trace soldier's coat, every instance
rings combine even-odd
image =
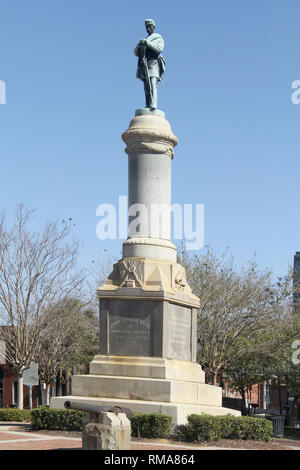
[[[164,41],[161,35],[157,33],[153,33],[147,37],[147,44],[145,56],[147,59],[148,69],[149,73],[149,77],[155,77],[161,80],[161,72],[159,64],[159,57],[164,48]],[[136,77],[142,80],[145,79],[143,62],[141,58],[139,58]],[[140,47],[142,47],[139,43],[134,50],[134,54],[139,57],[140,53]]]

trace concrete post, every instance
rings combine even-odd
[[[87,413],[83,420],[82,443],[82,450],[130,450],[131,442],[131,425],[129,420],[124,413],[100,412],[102,413]]]

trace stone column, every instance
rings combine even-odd
[[[128,238],[123,245],[123,257],[139,257],[166,260],[176,263],[176,247],[171,241],[170,224],[171,216],[170,212],[171,204],[171,161],[174,155],[173,147],[179,142],[172,132],[171,128],[162,111],[151,112],[146,109],[136,110],[135,116],[131,121],[128,129],[123,133],[122,138],[127,146],[125,150],[128,155],[128,211],[129,215]]]

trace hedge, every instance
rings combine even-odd
[[[31,411],[32,430],[38,430],[42,429],[47,430],[59,430],[78,431],[82,431],[82,419],[85,414],[84,412],[77,410],[72,410],[51,408],[47,406],[41,406],[36,408]]]
[[[1,409],[0,410],[0,421],[11,421],[20,422],[29,421],[30,423],[31,417],[31,411],[29,410],[14,408],[3,408]]]
[[[131,422],[132,436],[137,437],[160,438],[165,438],[169,436],[171,429],[172,416],[161,413],[144,414],[140,413],[134,413]]]
[[[235,417],[231,415],[221,416],[213,416],[205,414],[200,415],[192,414],[187,417],[187,424],[182,426],[178,426],[176,430],[177,436],[186,441],[199,442],[214,440],[227,439],[260,440],[269,441],[273,435],[273,429],[272,422],[263,418],[255,418],[247,416]]]
[[[77,410],[73,410],[57,409],[46,406],[40,406],[40,407],[33,409],[31,413],[32,429],[37,430],[41,429],[48,430],[57,430],[82,431],[82,419],[85,413]],[[138,437],[166,438],[170,433],[172,417],[168,415],[160,413],[147,414],[135,413],[132,418],[131,424],[132,430],[132,435]]]
[[[174,430],[179,438],[186,441],[197,442],[224,439],[243,439],[262,440],[267,441],[271,439],[273,435],[273,427],[271,421],[263,418],[257,418],[245,416],[241,417],[235,417],[231,415],[221,416],[213,416],[205,414],[192,414],[187,417],[187,424],[179,426]],[[33,430],[57,430],[82,431],[82,418],[86,413],[78,410],[57,409],[46,406],[41,406],[32,410],[6,409],[0,409],[0,421],[15,421],[19,422],[31,420]],[[159,438],[166,438],[170,435],[171,427],[172,417],[166,414],[160,413],[145,414],[139,413],[134,413],[131,422],[132,436],[136,437]]]

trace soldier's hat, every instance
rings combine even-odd
[[[145,25],[150,24],[154,24],[152,25],[156,26],[154,20],[152,19],[146,19],[145,21]]]

